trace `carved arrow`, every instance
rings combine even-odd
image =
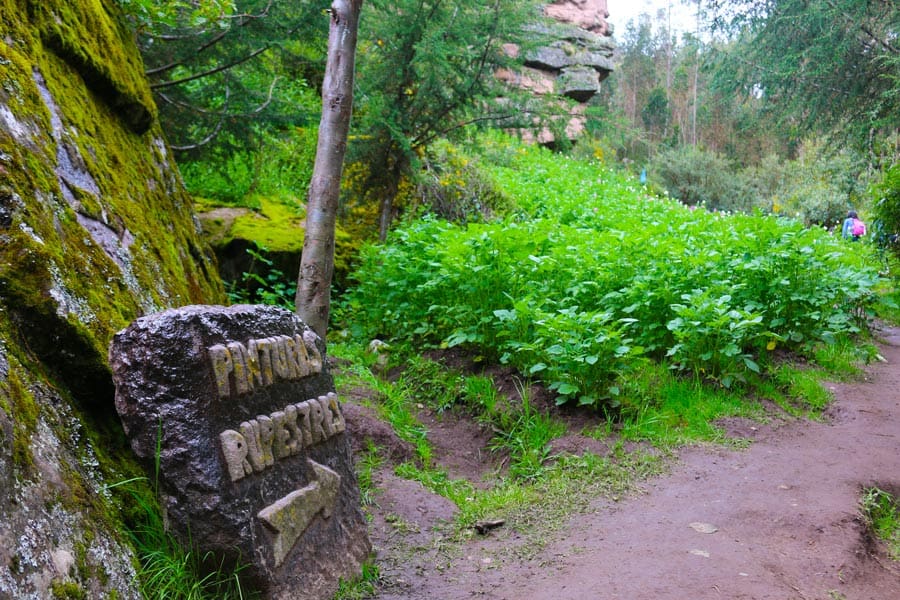
[[[257,516],[275,533],[272,548],[275,560],[275,567],[279,566],[317,514],[322,510],[324,518],[329,518],[336,501],[340,483],[340,475],[330,469],[311,460],[308,461],[314,472],[313,480],[306,486],[287,495],[259,512]]]

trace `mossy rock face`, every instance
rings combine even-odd
[[[256,272],[259,276],[258,266],[247,250],[263,249],[267,259],[273,262],[272,267],[291,277],[296,277],[299,267],[304,235],[303,223],[305,216],[304,207],[259,197],[256,202],[259,206],[255,210],[243,207],[221,206],[207,200],[198,201],[196,206],[204,237],[214,250],[222,278],[227,281],[238,281],[244,272]]]
[[[296,279],[299,269],[304,238],[305,205],[262,197],[255,197],[252,203],[258,207],[254,209],[218,204],[213,200],[197,199],[195,206],[205,241],[213,248],[218,262],[220,275],[226,282],[240,282],[246,272],[265,278],[271,270],[276,270],[292,281]],[[338,224],[335,233],[335,249],[333,281],[338,287],[342,287],[351,268],[351,259],[358,251],[363,239],[353,237]],[[259,251],[272,265],[261,264],[250,252]]]
[[[226,302],[213,253],[201,239],[189,196],[184,191],[164,141],[139,56],[113,0],[0,0],[0,215],[0,501],[0,597],[50,597],[83,589],[86,597],[137,597],[133,560],[118,515],[103,485],[135,475],[114,409],[107,350],[112,335],[143,314],[181,305]],[[93,540],[87,551],[78,551],[79,540]]]

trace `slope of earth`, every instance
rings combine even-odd
[[[474,535],[462,544],[450,543],[447,523],[456,513],[452,503],[425,491],[419,484],[397,479],[386,466],[377,476],[375,502],[370,509],[372,538],[378,550],[381,584],[377,597],[383,600],[422,598],[555,599],[821,599],[880,600],[900,597],[900,566],[886,558],[879,544],[868,537],[858,514],[861,489],[872,485],[900,493],[900,328],[882,331],[884,361],[868,368],[862,382],[828,384],[835,398],[823,422],[776,419],[767,424],[736,423],[742,436],[753,438],[747,449],[706,446],[683,449],[668,474],[645,482],[643,493],[617,502],[597,499],[589,511],[575,516],[535,546],[530,523],[511,523],[484,536]],[[456,437],[465,441],[460,453],[478,453],[478,431],[459,432]],[[439,437],[452,438],[444,421]],[[438,459],[453,452],[437,450]]]

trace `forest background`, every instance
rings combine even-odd
[[[693,31],[671,31],[667,14],[643,15],[615,30],[615,69],[586,107],[584,130],[574,139],[564,133],[572,106],[565,98],[506,86],[494,73],[520,69],[529,50],[553,41],[554,28],[540,17],[540,3],[520,0],[370,0],[363,5],[359,34],[353,118],[341,189],[335,252],[337,305],[328,353],[354,358],[353,374],[381,393],[376,409],[418,453],[403,473],[454,499],[469,526],[492,507],[433,468],[426,433],[414,414],[424,404],[440,412],[461,401],[496,432],[495,447],[509,453],[509,479],[496,483],[497,497],[522,482],[539,482],[549,473],[549,441],[562,431],[551,418],[529,406],[524,383],[517,402],[498,400],[496,391],[472,391],[485,380],[452,376],[423,356],[426,350],[462,347],[479,361],[509,365],[526,381],[541,381],[558,404],[585,406],[609,421],[603,431],[663,445],[721,436],[710,423],[720,416],[757,410],[752,397],[769,397],[788,411],[820,410],[828,401],[796,360],[831,369],[836,355],[870,361],[877,353],[872,344],[857,342],[873,309],[896,312],[896,235],[900,229],[900,7],[888,0],[700,1]],[[326,0],[119,0],[134,25],[167,136],[199,212],[227,207],[250,211],[242,233],[259,244],[248,250],[252,266],[225,275],[234,300],[293,305],[295,272],[286,272],[274,258],[286,249],[299,250],[319,123],[329,8]],[[858,245],[839,238],[840,224],[851,208],[864,216],[871,235]],[[544,150],[515,139],[546,128],[555,139]],[[361,351],[374,338],[393,346],[385,362]],[[372,376],[393,367],[404,370],[395,386]],[[374,448],[360,460],[364,467],[377,459]]]
[[[636,174],[646,169],[653,190],[707,209],[794,215],[808,225],[836,227],[851,207],[882,223],[889,215],[875,212],[871,191],[898,157],[897,7],[891,2],[822,1],[732,2],[684,2],[699,12],[694,31],[673,31],[668,11],[642,15],[615,30],[616,68],[588,107],[585,132],[574,141],[558,134],[556,149],[622,166]],[[121,0],[134,22],[164,124],[189,190],[199,199],[258,208],[272,201],[302,211],[312,168],[327,36],[326,2],[203,0],[197,2]],[[517,59],[499,51],[505,43],[526,49],[541,43],[535,3],[495,2],[482,11],[478,2],[373,2],[364,4],[360,35],[354,117],[343,193],[338,270],[345,269],[356,246],[378,227],[383,240],[391,218],[421,204],[446,204],[427,191],[429,176],[453,166],[437,141],[471,139],[472,127],[533,128],[537,122],[558,129],[567,107],[560,98],[536,98],[505,88],[490,76],[497,68],[516,66]],[[459,216],[471,209],[458,202],[440,209]],[[464,181],[463,187],[478,187],[479,181]]]

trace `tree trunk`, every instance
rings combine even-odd
[[[379,210],[379,239],[381,243],[385,242],[392,222],[394,209],[394,201],[398,195],[400,181],[402,177],[406,162],[402,157],[389,154],[385,166],[385,171],[387,174],[382,191],[382,197]]]
[[[322,96],[323,102],[315,162],[308,194],[305,233],[295,301],[297,314],[322,338],[326,336],[330,307],[330,295],[334,261],[335,226],[342,170],[352,109],[354,68],[358,23],[363,0],[333,0],[330,11],[331,18],[326,68],[324,76]]]

